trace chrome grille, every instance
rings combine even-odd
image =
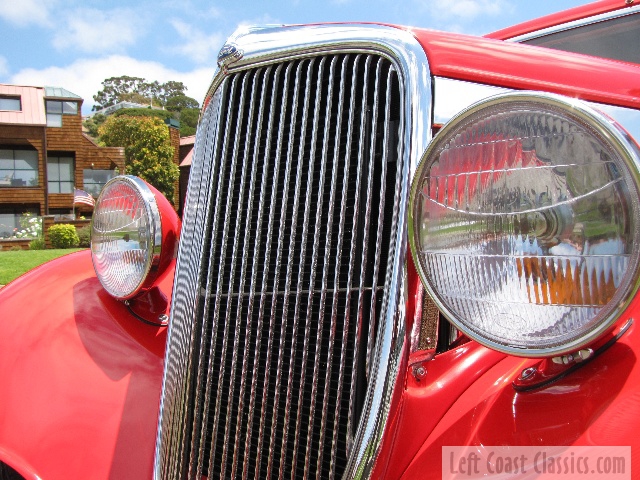
[[[385,286],[394,256],[398,202],[402,173],[399,139],[403,123],[399,80],[393,63],[379,55],[350,53],[298,59],[229,74],[218,88],[199,127],[173,301],[173,320],[165,383],[177,387],[164,390],[163,409],[170,409],[160,435],[169,439],[158,454],[164,478],[340,478],[344,471],[365,395]]]

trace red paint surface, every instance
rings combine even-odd
[[[631,64],[543,48],[463,35],[411,28],[407,30],[413,33],[426,51],[432,75],[516,89],[541,90],[595,102],[640,108],[640,67]]]
[[[524,369],[540,361],[506,356],[482,347],[472,341],[458,348],[437,356],[424,364],[428,374],[418,382],[408,367],[406,374],[406,383],[401,401],[402,409],[395,412],[384,452],[391,456],[375,470],[374,478],[442,478],[442,447],[473,445],[480,447],[505,445],[520,446],[631,446],[633,452],[640,447],[640,440],[637,435],[640,412],[640,367],[637,356],[640,351],[640,326],[637,322],[608,350],[565,377],[540,389],[519,393],[514,390],[512,383]],[[636,296],[625,314],[619,319],[618,326],[630,318],[640,319],[640,296]],[[640,457],[632,454],[632,472],[640,471]]]
[[[0,459],[28,478],[60,479],[79,478],[109,478],[128,479],[151,478],[162,380],[166,328],[147,325],[132,316],[126,306],[106,293],[95,276],[88,250],[49,262],[19,278],[0,290],[0,381],[4,394],[0,395]],[[160,262],[152,271],[154,298],[170,302],[180,222],[169,202],[155,191],[162,220],[162,250]],[[157,318],[158,302],[146,301],[141,306]]]
[[[485,446],[510,445],[519,446],[588,445],[622,446],[632,445],[632,453],[640,444],[637,436],[638,420],[640,416],[640,370],[636,355],[640,346],[639,327],[635,325],[614,346],[582,368],[551,385],[531,392],[517,393],[510,384],[531,361],[508,357],[481,373],[473,375],[476,380],[457,397],[453,395],[443,401],[445,405],[438,407],[438,403],[425,401],[431,387],[407,389],[405,405],[413,405],[414,412],[406,416],[405,429],[413,447],[416,437],[421,436],[426,439],[413,459],[413,452],[405,454],[406,460],[397,455],[394,470],[388,478],[440,478],[442,447],[470,445]],[[640,469],[640,457],[632,456],[632,472]],[[398,449],[402,451],[409,442],[405,441]],[[417,423],[420,416],[431,419]],[[440,410],[447,410],[442,417],[438,417]],[[419,431],[425,423],[430,425]],[[425,472],[434,472],[433,477]]]
[[[151,478],[162,374],[165,328],[156,328],[142,324],[127,313],[125,307],[106,294],[95,277],[88,250],[63,257],[31,272],[0,290],[0,384],[4,393],[0,396],[0,457],[30,479],[34,474],[45,479],[94,478]]]

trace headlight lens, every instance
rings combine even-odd
[[[115,297],[121,299],[131,298],[143,289],[145,281],[152,266],[159,259],[162,234],[159,211],[153,194],[144,181],[132,176],[121,176],[110,180],[103,188],[95,206],[92,224],[91,246],[93,263],[98,278],[106,290]]]
[[[520,93],[499,95],[466,110],[451,121],[435,138],[418,168],[412,189],[409,229],[411,246],[422,279],[441,309],[456,326],[480,342],[501,351],[522,356],[548,356],[571,351],[595,339],[613,324],[638,287],[639,231],[637,148],[607,117],[579,102],[552,95]]]

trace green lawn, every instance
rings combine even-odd
[[[48,250],[34,250],[12,251],[0,251],[0,285],[4,285],[31,269],[55,258],[77,251],[82,249],[52,249]]]

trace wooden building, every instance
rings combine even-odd
[[[195,135],[180,138],[179,157],[179,166],[180,170],[179,183],[179,207],[178,212],[181,218],[182,217],[183,209],[188,187],[188,182],[190,174],[190,170],[192,161],[193,150],[195,142]]]
[[[119,147],[100,147],[82,132],[81,106],[84,99],[62,88],[23,86],[0,84],[0,237],[6,236],[19,227],[18,220],[23,213],[30,212],[38,215],[75,214],[91,214],[91,207],[80,204],[74,206],[74,188],[82,189],[96,197],[104,184],[112,177],[124,171],[124,150]]]

